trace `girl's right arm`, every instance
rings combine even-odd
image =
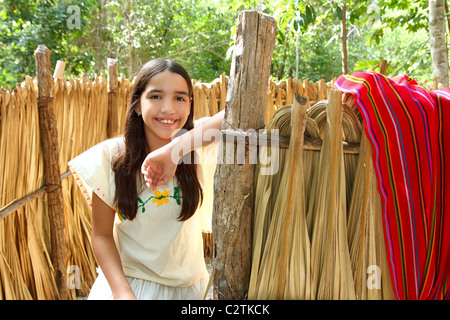
[[[149,188],[155,190],[157,186],[166,184],[175,174],[178,162],[184,155],[194,150],[196,146],[196,140],[201,142],[199,147],[205,147],[211,144],[215,144],[219,142],[216,138],[211,140],[211,136],[205,133],[209,131],[210,133],[214,131],[220,133],[222,122],[224,118],[225,110],[222,110],[194,128],[175,138],[171,142],[147,155],[141,167],[141,171],[144,176],[144,180]]]
[[[136,298],[124,274],[120,258],[113,236],[113,230],[115,211],[102,200],[93,191],[92,196],[92,244],[94,253],[98,263],[104,274],[111,288],[114,299],[118,300],[127,299],[136,299]]]

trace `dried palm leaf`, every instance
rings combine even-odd
[[[310,289],[310,248],[305,216],[305,204],[306,200],[303,175],[304,171],[302,161],[293,161],[293,159],[304,159],[301,155],[303,151],[303,134],[306,124],[306,103],[301,107],[297,105],[294,113],[296,117],[290,117],[292,112],[284,107],[277,110],[267,132],[278,127],[281,135],[286,135],[285,131],[288,126],[288,119],[294,119],[295,124],[288,133],[291,137],[291,147],[288,152],[280,150],[280,170],[275,175],[259,176],[256,185],[255,215],[253,245],[253,260],[249,292],[249,298],[262,299],[309,299],[311,294]],[[262,153],[267,151],[262,149]],[[279,260],[273,257],[279,257]]]
[[[342,110],[340,92],[331,89],[328,93],[327,120],[328,124],[325,129],[319,164],[313,192],[308,215],[312,215],[312,257],[311,257],[313,281],[317,299],[355,299],[347,239],[345,177],[341,128]]]

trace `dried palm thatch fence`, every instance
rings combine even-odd
[[[63,79],[64,64],[59,61],[50,82],[48,75],[52,67],[47,65],[49,52],[42,46],[36,53],[36,60],[42,59],[40,69],[46,68],[47,93],[44,97],[38,88],[38,79],[27,76],[24,82],[12,89],[8,86],[0,91],[0,166],[2,173],[0,187],[0,299],[74,299],[78,296],[86,296],[96,276],[96,262],[91,248],[90,237],[91,227],[90,210],[68,170],[67,162],[74,157],[95,144],[123,132],[124,118],[131,81],[117,75],[117,61],[108,59],[108,79],[96,75],[94,79],[82,78]],[[303,80],[290,79],[276,83],[271,81],[265,122],[269,122],[274,111],[292,100],[294,92],[309,96],[311,101],[325,99],[327,85],[322,80],[316,83]],[[195,118],[213,115],[224,108],[228,82],[228,77],[223,74],[211,83],[194,82],[194,91],[196,106]],[[47,136],[48,141],[57,138],[52,147],[59,152],[58,162],[51,164],[59,170],[55,182],[50,182],[45,175],[45,162],[52,151],[43,151],[40,112],[44,108],[53,112],[54,117],[45,123],[55,123],[52,136]],[[63,215],[50,218],[49,193],[60,193],[63,202],[57,201],[56,206],[62,205]],[[210,221],[204,221],[205,254],[211,256],[211,230]],[[58,231],[64,236],[55,246],[51,239],[56,239],[54,227],[56,218],[63,222],[63,229]],[[64,258],[52,256],[52,248],[64,253]],[[212,201],[205,201],[207,207],[212,208]]]
[[[378,182],[373,163],[372,148],[364,131],[362,117],[354,103],[353,96],[333,89],[328,89],[328,99],[312,104],[298,95],[292,104],[277,109],[266,129],[270,135],[274,129],[279,130],[279,135],[289,140],[279,150],[279,170],[273,175],[258,174],[266,165],[260,164],[255,167],[255,206],[253,214],[253,236],[251,269],[248,294],[248,299],[359,299],[364,300],[395,299],[388,260],[384,234],[382,201],[377,187]],[[260,152],[270,157],[273,150],[267,147],[261,147]],[[432,89],[441,87],[435,78]],[[426,83],[421,86],[430,88]],[[381,67],[387,62],[381,61]]]
[[[90,245],[90,221],[89,210],[72,178],[64,179],[69,176],[67,161],[96,143],[121,132],[123,125],[121,114],[126,106],[129,83],[126,79],[119,79],[115,88],[109,88],[106,79],[97,76],[93,81],[86,78],[67,80],[49,77],[49,53],[46,48],[40,46],[36,52],[38,69],[37,80],[27,76],[24,82],[13,90],[8,87],[0,90],[0,147],[2,176],[0,206],[0,235],[2,239],[0,245],[0,299],[72,299],[78,294],[85,295],[96,276],[95,261]],[[108,113],[110,91],[117,92],[116,118]],[[53,181],[44,173],[58,167],[57,180]],[[45,163],[56,151],[56,161]],[[44,149],[43,135],[48,135],[47,148]],[[53,127],[51,132],[39,126],[43,124]],[[54,249],[64,253],[62,257],[51,253]],[[58,194],[59,199],[51,200],[49,194]],[[59,228],[55,227],[56,218],[63,225]],[[56,217],[49,217],[52,210],[56,212]],[[109,121],[115,125],[107,131]],[[42,116],[42,109],[46,112],[50,117]],[[69,281],[72,274],[73,280]]]
[[[267,100],[261,99],[268,88],[261,84],[268,78],[265,70],[270,64],[274,40],[274,19],[257,12],[244,12],[239,15],[236,31],[235,46],[240,49],[234,51],[230,75],[230,88],[222,131],[221,146],[228,142],[227,137],[244,136],[245,140],[230,143],[247,145],[244,165],[236,165],[239,161],[218,164],[215,173],[213,225],[214,240],[213,265],[213,292],[216,299],[394,299],[382,224],[382,207],[372,160],[372,150],[363,129],[361,116],[349,96],[342,96],[341,92],[324,86],[315,97],[319,102],[313,103],[308,91],[295,94],[293,89],[298,82],[286,81],[284,89],[284,106],[274,101],[270,94]],[[267,162],[260,159],[265,155],[279,159],[279,169],[273,174],[260,174]],[[259,145],[259,163],[252,167],[248,162],[251,144]],[[280,148],[269,148],[260,142],[277,136]],[[251,130],[261,128],[264,122],[267,131],[250,142]],[[385,73],[387,61],[382,61],[381,72]],[[270,92],[276,91],[270,86]]]
[[[324,79],[314,82],[304,79],[290,79],[277,81],[269,80],[269,90],[267,94],[267,103],[264,109],[264,125],[269,123],[277,109],[287,104],[292,104],[294,100],[294,94],[300,94],[308,97],[312,103],[322,100],[327,98],[327,90],[333,81],[327,83]],[[194,92],[195,110],[194,119],[198,119],[207,116],[211,116],[225,108],[228,89],[229,77],[223,74],[210,83],[194,82]],[[201,209],[206,213],[202,215],[203,225],[203,234],[205,255],[211,259],[213,249],[211,213],[214,199],[213,192],[213,178],[216,168],[216,164],[204,163],[202,165],[208,179],[205,180],[205,189],[211,192],[205,192],[204,204]],[[310,145],[314,144],[313,140]]]
[[[257,175],[256,182],[252,256],[252,266],[248,297],[254,299],[393,299],[392,291],[381,223],[381,204],[376,185],[376,178],[372,164],[371,147],[363,131],[361,118],[352,101],[348,100],[343,105],[340,91],[330,90],[328,101],[322,101],[311,106],[306,100],[302,105],[296,100],[294,104],[278,109],[267,130],[278,129],[281,136],[290,137],[289,148],[279,149],[280,169],[275,175]],[[308,147],[304,141],[321,140],[321,150]],[[376,278],[369,277],[376,272]]]
[[[224,137],[235,134],[250,135],[250,130],[266,124],[266,133],[258,136],[258,140],[264,136],[279,137],[281,149],[259,145],[259,164],[252,167],[249,162],[250,152],[246,152],[244,165],[237,161],[217,164],[215,175],[213,224],[214,242],[214,256],[213,291],[215,299],[388,299],[393,298],[381,223],[381,205],[372,164],[371,149],[363,132],[361,118],[350,99],[343,104],[342,93],[329,88],[318,103],[312,103],[304,92],[294,93],[292,81],[286,83],[285,99],[288,105],[276,108],[270,121],[266,122],[271,99],[264,100],[268,74],[265,69],[271,64],[255,69],[271,59],[274,41],[275,20],[258,12],[245,12],[239,15],[234,45],[241,50],[235,50],[230,73],[230,89],[222,130]],[[278,169],[270,174],[261,174],[262,170],[272,166],[274,158],[279,160]],[[374,282],[369,284],[367,272],[373,266],[376,270]],[[261,156],[267,155],[272,161],[262,161]],[[222,146],[229,141],[222,140]]]

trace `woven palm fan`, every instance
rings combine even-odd
[[[307,102],[303,106],[286,106],[278,109],[268,127],[268,133],[272,129],[279,128],[280,135],[291,136],[290,148],[286,150],[280,150],[280,170],[274,175],[263,176],[257,174],[254,224],[253,253],[253,259],[249,293],[249,299],[310,299],[310,248],[305,216],[306,200],[304,184],[304,173],[302,159],[303,132],[306,124],[306,114]],[[289,130],[292,108],[297,108],[293,129]],[[262,154],[267,151],[261,149]]]
[[[30,292],[23,278],[19,255],[15,243],[9,239],[15,239],[15,225],[17,222],[17,218],[14,214],[4,218],[4,225],[2,243],[5,244],[0,252],[0,255],[2,271],[1,275],[3,284],[4,295],[6,300],[28,300],[32,299]]]
[[[23,207],[24,213],[24,219],[21,224],[25,228],[24,237],[26,237],[26,241],[19,251],[28,253],[27,263],[29,270],[24,269],[26,264],[22,263],[22,274],[29,273],[31,283],[28,283],[34,299],[45,300],[50,299],[54,299],[57,291],[52,272],[53,268],[50,260],[47,246],[49,234],[41,232],[43,221],[47,221],[47,216],[44,209],[44,203],[41,198],[34,200]],[[25,187],[25,194],[29,194],[43,185],[44,181],[43,163],[40,136],[39,127],[39,117],[36,98],[37,92],[32,82],[32,78],[26,77],[27,90],[27,98],[24,107],[28,129],[25,133],[21,142],[21,145],[27,148],[26,156],[21,157],[24,161],[20,166],[26,168],[27,173],[23,173],[24,178],[23,183]]]
[[[21,153],[20,142],[23,137],[21,122],[26,120],[25,109],[19,110],[21,96],[21,92],[17,91],[13,95],[9,87],[2,94],[0,130],[0,144],[2,147],[0,165],[2,167],[3,177],[1,195],[1,208],[13,201],[17,191],[22,195],[24,192],[23,180],[18,176],[20,157]],[[18,251],[20,247],[26,245],[23,234],[23,230],[20,226],[20,220],[23,220],[23,208],[16,214],[12,214],[0,221],[0,262],[1,272],[0,274],[3,294],[1,295],[6,299],[32,299],[26,281],[30,282],[29,274],[23,275],[22,270],[22,261],[26,270],[30,270],[26,258],[26,253]]]
[[[216,87],[212,84],[210,83],[208,86],[209,91],[208,104],[208,115],[213,116],[211,115],[215,115],[218,111],[218,107],[216,95]]]
[[[342,106],[339,92],[334,90],[328,93],[327,118],[327,125],[324,130],[324,134],[318,170],[316,172],[314,189],[312,190],[308,215],[312,215],[312,254],[311,258],[313,286],[316,290],[316,299],[355,299],[348,246],[347,241],[345,175],[343,155],[341,122],[342,116]]]
[[[326,107],[327,109],[327,100],[322,100],[316,103],[308,109],[308,117],[314,120],[315,123],[319,131],[319,135],[321,139],[323,139],[326,126],[327,118]]]
[[[321,198],[319,201],[315,200],[316,191],[324,184],[323,180],[328,178],[328,175],[322,176],[321,178],[312,180],[311,190],[312,190],[310,198],[308,216],[308,223],[310,230],[310,236],[312,236],[312,221],[316,220],[316,231],[315,235],[319,238],[324,236],[323,233],[324,232],[323,225],[324,222],[323,217],[318,217],[313,214],[320,208],[327,197],[323,193]],[[351,143],[358,143],[361,129],[360,130],[361,125],[353,111],[354,110],[344,107],[342,122],[342,139]],[[327,104],[327,100],[321,100],[308,110],[308,115],[315,120],[319,128],[320,134],[323,137],[327,128],[327,114],[326,110]],[[359,156],[352,154],[344,154],[346,190],[347,194],[350,194],[353,186],[353,177],[356,165],[355,164],[355,160]],[[321,272],[321,264],[320,264],[314,268],[315,275],[318,276]],[[319,261],[319,252],[315,250],[315,261]],[[321,152],[326,153],[327,149]],[[317,161],[312,162],[317,164]]]
[[[273,210],[277,196],[276,194],[280,188],[280,181],[285,167],[286,149],[280,148],[278,152],[279,170],[273,175],[259,175],[260,167],[258,164],[255,168],[255,184],[256,188],[255,193],[255,206],[253,220],[253,236],[252,259],[252,265],[248,295],[249,299],[257,299],[268,298],[264,295],[266,288],[266,279],[262,277],[262,272],[266,267],[262,263],[262,258],[266,248],[266,241],[268,237],[268,231],[271,224]],[[273,129],[278,129],[281,136],[290,136],[290,129],[286,130],[286,119],[290,120],[290,106],[284,106],[275,111],[274,115],[267,127],[266,133],[271,133]],[[260,147],[260,155],[271,157],[271,149],[266,147]]]
[[[119,109],[118,113],[119,117],[119,125],[118,132],[123,133],[125,129],[125,117],[128,107],[129,99],[131,88],[131,82],[127,79],[120,76],[118,84],[119,85],[118,90],[118,105]],[[107,88],[106,79],[101,76],[97,82],[96,80],[97,85],[101,88],[100,91],[102,96],[103,94],[107,96]]]
[[[200,117],[200,111],[199,111],[201,107],[200,98],[200,91],[201,89],[199,84],[193,80],[193,98],[196,108],[195,106],[194,113],[194,120],[199,119]]]
[[[315,151],[314,153],[309,152],[305,152],[305,156],[309,156],[314,158],[310,162],[309,160],[310,165],[304,168],[311,168],[310,176],[308,180],[310,182],[306,185],[309,186],[308,206],[306,219],[307,219],[308,230],[310,239],[312,239],[313,221],[318,217],[313,214],[316,210],[316,206],[318,202],[315,201],[318,187],[317,185],[322,181],[316,178],[320,174],[317,170],[318,165],[320,158],[320,152]],[[310,137],[322,140],[324,135],[324,130],[326,123],[326,111],[327,101],[323,100],[316,103],[308,109],[308,119],[311,119],[315,126],[313,133]],[[314,285],[312,289],[315,289]]]
[[[37,216],[38,212],[42,210],[43,205],[42,200],[38,199],[27,205],[29,209],[27,221],[28,238],[27,240],[30,253],[32,271],[34,276],[35,296],[34,294],[35,299],[42,300],[54,299],[57,294],[57,288],[52,272],[52,266],[47,249],[43,243],[42,234],[38,232],[33,217]]]
[[[2,278],[0,275],[0,300],[4,300],[5,298],[4,299],[3,289],[5,286],[2,282]],[[2,253],[0,250],[0,266],[1,270],[5,270],[4,259],[2,255]],[[1,229],[0,227],[0,231],[1,233]]]
[[[14,97],[11,97],[10,88],[7,88],[3,95],[2,101],[1,138],[0,143],[3,148],[1,153],[2,159],[1,163],[4,174],[2,176],[2,196],[0,200],[2,200],[2,207],[13,201],[11,197],[15,193],[9,193],[7,188],[8,182],[15,190],[15,175],[17,171],[11,172],[10,167],[12,169],[11,158],[17,162],[17,153],[18,145],[17,141],[12,141],[16,143],[11,145],[6,142],[8,141],[7,132],[12,136],[9,139],[18,139],[17,129],[18,117],[17,108],[14,103]],[[0,260],[2,260],[2,270],[1,274],[4,294],[6,299],[14,299],[16,295],[15,292],[15,286],[17,283],[14,278],[16,269],[17,260],[11,258],[16,249],[8,239],[15,238],[13,232],[15,229],[14,224],[11,225],[11,220],[16,217],[9,216],[1,221],[0,235],[2,236],[0,244]],[[13,123],[16,125],[14,129]],[[16,280],[22,280],[21,278]]]
[[[358,116],[359,113],[355,112],[356,110],[346,104],[343,104],[343,112],[342,127],[343,139],[344,143],[355,144],[360,144],[362,129],[362,125],[361,121]],[[355,173],[359,156],[359,154],[351,153],[344,153],[344,162],[346,182],[347,206],[348,208],[351,197],[353,190]]]
[[[104,78],[97,78],[93,81],[84,78],[66,83],[66,93],[61,97],[65,100],[58,104],[63,108],[63,113],[67,115],[64,119],[62,126],[64,130],[61,135],[61,167],[62,171],[68,170],[67,165],[68,161],[88,148],[106,139],[106,126],[108,113],[101,108],[108,105],[108,97]],[[96,266],[90,240],[91,228],[90,210],[72,177],[62,181],[64,202],[64,209],[67,228],[68,265],[76,267],[83,271],[76,275],[81,277],[78,282],[70,285],[80,285],[78,293],[83,296],[87,295],[96,275]],[[70,293],[74,299],[77,291],[71,289]],[[97,117],[89,117],[93,113]],[[83,123],[86,118],[89,123]],[[119,90],[119,95],[124,93]],[[126,100],[122,97],[121,101]]]
[[[364,132],[361,137],[360,152],[356,170],[354,184],[358,187],[353,189],[349,210],[349,218],[348,225],[349,235],[348,239],[349,243],[355,287],[356,298],[361,300],[372,299],[393,299],[393,294],[386,252],[382,223],[382,210],[381,201],[377,187],[377,181],[373,166],[372,149],[367,137]],[[351,108],[353,108],[352,100],[347,100],[346,104]]]
[[[317,100],[320,101],[324,100],[327,98],[327,94],[328,86],[325,82],[324,79],[320,79],[318,83],[317,82],[318,89]]]
[[[362,125],[356,125],[362,122],[361,116],[353,104],[351,95],[344,94],[343,99],[344,109],[348,116],[347,126],[352,127],[353,125],[353,129],[347,127],[347,142],[360,142],[360,149],[359,154],[356,160],[349,155],[346,159],[346,175],[353,178],[348,180],[347,185],[348,202],[349,206],[348,213],[348,242],[351,247],[354,239],[354,234],[359,231],[359,223],[362,213],[359,206],[358,210],[352,209],[352,202],[354,202],[355,195],[362,192],[363,183],[360,179],[361,161],[364,161],[364,149],[365,145],[362,143],[363,137]],[[359,134],[359,137],[352,134],[352,131],[358,130]],[[357,187],[354,191],[352,187],[354,183]],[[350,169],[351,166],[354,169]]]
[[[207,100],[209,96],[209,89],[207,95],[206,91],[205,84],[201,83],[195,83],[194,87],[193,88],[193,96],[195,103],[194,116],[194,120],[200,119],[201,118],[207,115],[209,116],[209,110]]]
[[[307,206],[309,201],[312,187],[314,174],[317,169],[317,165],[319,161],[320,151],[307,149],[305,148],[303,155],[304,159],[304,173],[305,187]],[[309,112],[312,108],[311,106],[307,111],[307,117],[305,135],[305,139],[309,139],[315,141],[319,141],[321,140],[319,128],[315,120],[311,117]],[[309,223],[308,225],[308,230],[310,236],[310,235]],[[307,220],[308,223],[308,217]]]

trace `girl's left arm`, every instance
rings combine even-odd
[[[142,165],[141,170],[147,185],[151,189],[156,189],[157,186],[167,184],[170,179],[175,175],[176,168],[179,161],[182,157],[197,148],[202,148],[217,143],[220,136],[221,125],[224,117],[224,110],[222,110],[196,127],[185,133],[175,138],[168,144],[148,154]],[[212,135],[217,138],[211,139]],[[201,140],[201,144],[197,143]]]
[[[111,289],[114,299],[118,300],[127,299],[135,300],[136,298],[125,276],[117,247],[115,241],[114,241],[113,230],[115,211],[102,200],[101,200],[94,191],[92,197],[92,246],[96,259],[106,278]]]

